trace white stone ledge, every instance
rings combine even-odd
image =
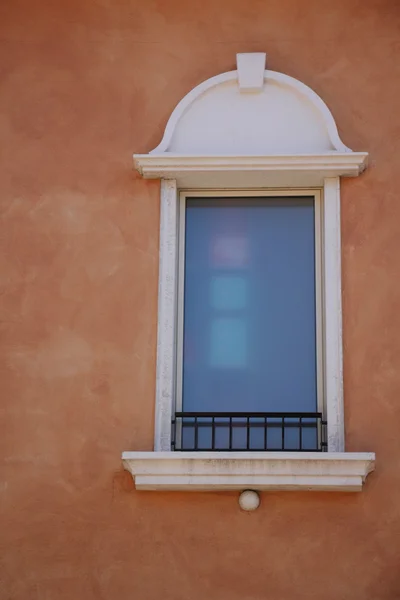
[[[166,152],[161,154],[142,154],[134,155],[135,168],[141,173],[144,178],[153,178],[176,179],[179,188],[205,187],[204,178],[208,187],[223,188],[263,187],[318,186],[322,186],[325,177],[357,176],[366,168],[368,154],[364,152],[353,152],[313,154],[279,155],[265,156],[257,155],[253,156],[217,155],[213,156],[179,155]]]
[[[360,492],[367,475],[375,468],[375,453],[356,453],[276,452],[272,453],[250,452],[124,452],[122,456],[124,467],[134,476],[136,488],[140,490],[154,490],[215,491],[252,489],[256,490],[309,491],[335,491]]]
[[[207,170],[236,171],[241,169],[246,170],[317,170],[321,169],[334,170],[340,170],[339,174],[358,175],[365,167],[368,156],[367,152],[349,152],[345,153],[331,152],[332,153],[314,154],[276,155],[265,156],[261,155],[247,156],[225,155],[179,155],[170,153],[156,154],[140,154],[134,155],[134,163],[136,168],[144,177],[159,178],[178,171]]]

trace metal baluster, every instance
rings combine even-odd
[[[318,439],[320,438],[320,434],[318,426],[319,425],[318,420],[318,418],[315,418],[315,448],[317,451],[321,448],[319,448],[320,442],[322,440]]]
[[[198,418],[196,415],[194,423],[194,430],[195,428],[194,435],[194,449],[197,450],[198,450]]]
[[[233,449],[232,448],[232,436],[233,434],[232,429],[233,425],[232,421],[232,417],[230,417],[229,420],[229,450]]]
[[[174,417],[172,420],[172,425],[171,444],[171,449],[175,449],[175,445],[176,427],[176,420]]]
[[[282,417],[282,450],[284,450],[285,440],[284,426],[285,422],[285,417]]]
[[[215,450],[215,417],[212,417],[212,448],[210,449]]]
[[[322,437],[323,444],[321,446],[321,451],[327,451],[327,422],[322,420],[322,416],[321,418],[321,421]]]
[[[267,417],[264,417],[264,449],[266,452],[267,448],[267,428],[268,424]]]
[[[249,450],[250,448],[250,417],[247,417],[247,448],[245,449]]]
[[[325,439],[324,434],[324,428],[322,419],[322,417],[320,421],[321,439],[320,450],[323,451],[324,447],[324,443]]]
[[[299,422],[299,450],[302,450],[302,417],[300,417]]]

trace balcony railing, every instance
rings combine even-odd
[[[326,422],[320,412],[231,412],[176,412],[172,422],[172,450],[179,451],[291,451],[295,452],[326,451],[327,447]]]

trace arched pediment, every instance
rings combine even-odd
[[[227,72],[212,78],[199,85],[180,101],[170,117],[162,141],[151,153],[169,152],[183,154],[279,154],[336,152],[351,152],[340,139],[333,116],[321,98],[307,86],[295,79],[284,74],[263,69],[263,83],[259,89],[251,92],[243,91],[239,84],[238,71]]]
[[[281,184],[281,178],[272,176],[279,171],[300,172],[313,172],[317,177],[311,177],[309,183],[314,183],[327,176],[357,175],[365,168],[367,153],[354,153],[340,139],[335,121],[329,109],[320,97],[306,85],[287,75],[265,69],[265,54],[261,53],[237,54],[237,70],[220,74],[198,85],[181,100],[170,116],[162,139],[159,145],[147,155],[135,155],[136,168],[146,177],[174,177],[188,185],[203,185],[199,178],[188,178],[187,172],[214,173],[213,182],[217,187],[230,183],[223,177],[218,179],[214,174],[232,171],[236,173],[246,172],[246,185],[250,184],[249,171],[269,173],[268,182],[265,178],[255,177],[254,185]],[[287,185],[301,184],[304,178],[289,177]]]

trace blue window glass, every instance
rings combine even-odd
[[[313,197],[283,198],[188,198],[186,204],[184,310],[183,390],[182,410],[200,412],[317,411],[315,272],[314,203]]]

